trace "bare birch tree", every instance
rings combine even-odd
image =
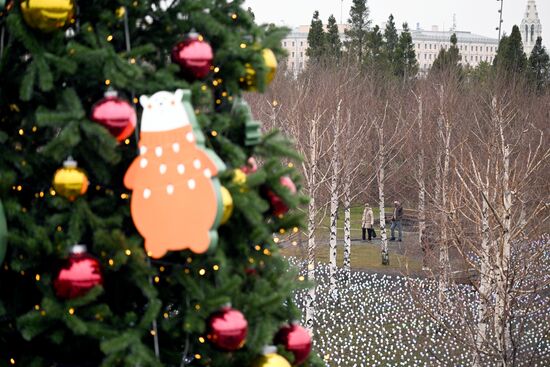
[[[530,259],[521,259],[523,242],[537,233],[539,226],[536,220],[542,216],[544,222],[548,217],[549,208],[544,197],[534,200],[529,207],[529,215],[524,201],[517,199],[528,197],[550,158],[550,148],[546,145],[543,131],[518,118],[518,110],[508,98],[493,96],[490,101],[486,120],[476,124],[473,135],[465,145],[468,154],[463,157],[455,157],[457,164],[455,173],[466,193],[458,207],[462,218],[460,222],[449,216],[449,233],[454,232],[453,241],[462,248],[475,254],[475,262],[466,256],[470,265],[478,271],[479,279],[477,312],[473,315],[472,342],[470,346],[474,352],[473,365],[477,367],[487,365],[488,361],[495,361],[498,366],[515,366],[518,361],[518,346],[522,337],[521,331],[531,322],[525,315],[537,313],[544,306],[534,301],[541,286],[537,284],[536,267],[527,263],[538,264],[545,247],[528,254]],[[482,154],[488,158],[484,161],[479,158]]]
[[[424,131],[423,98],[421,94],[416,97],[418,111],[417,120],[417,142],[419,146],[418,150],[417,169],[415,175],[418,187],[418,201],[417,205],[418,225],[418,242],[422,249],[422,264],[423,270],[427,270],[428,245],[425,238],[426,224],[426,198],[425,169]]]
[[[440,85],[439,92],[439,116],[437,121],[438,135],[441,142],[441,151],[439,154],[442,160],[443,165],[440,169],[440,197],[441,201],[438,203],[440,207],[440,221],[441,237],[439,253],[439,274],[438,297],[441,306],[444,304],[449,285],[450,268],[449,251],[449,239],[447,221],[449,211],[447,202],[449,197],[448,186],[450,171],[451,147],[451,139],[452,129],[450,117],[446,115],[445,108],[446,103],[445,88]]]
[[[338,143],[333,144],[333,148],[331,160],[332,172],[330,188],[330,233],[329,246],[330,280],[331,296],[333,301],[337,301],[338,297],[337,290],[338,283],[337,274],[337,226],[338,206],[340,193],[338,183],[339,183],[340,165],[339,166],[340,155],[339,150],[340,144]],[[334,124],[334,139],[338,139],[340,135],[340,117],[341,99],[338,104]]]

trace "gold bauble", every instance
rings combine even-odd
[[[291,365],[285,358],[278,354],[274,353],[270,353],[261,356],[254,362],[253,367],[291,367]]]
[[[264,66],[267,70],[265,76],[265,85],[269,85],[274,78],[277,70],[278,65],[277,60],[275,55],[271,49],[266,48],[262,50],[262,55]],[[246,75],[240,79],[241,83],[246,90],[253,91],[257,90],[257,72],[248,62],[245,66],[245,71]]]
[[[266,84],[267,84],[271,83],[275,76],[277,69],[278,65],[277,60],[275,55],[271,49],[265,48],[267,49],[263,49],[262,54],[265,66],[266,67],[268,71],[266,75]]]
[[[247,175],[240,169],[235,169],[233,173],[233,177],[232,182],[236,184],[237,185],[242,186],[246,184],[247,180]]]
[[[233,205],[233,201],[232,197],[230,193],[226,188],[222,186],[221,189],[221,194],[223,206],[223,214],[221,219],[220,224],[221,225],[225,224],[228,221],[232,214],[234,206]]]
[[[66,198],[71,201],[74,201],[77,197],[86,193],[89,183],[88,179],[84,171],[77,167],[76,161],[69,159],[64,162],[64,167],[56,171],[53,181],[53,187],[57,194]]]
[[[75,6],[73,0],[22,0],[20,8],[26,23],[31,27],[47,32],[51,32],[64,27],[66,25],[73,19]]]

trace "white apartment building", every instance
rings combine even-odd
[[[498,46],[498,40],[496,39],[463,31],[439,31],[436,25],[429,31],[419,29],[411,30],[411,33],[416,53],[416,57],[419,64],[420,72],[425,73],[432,65],[438,54],[441,49],[448,49],[450,46],[450,39],[453,33],[456,34],[458,42],[457,46],[462,57],[462,64],[474,67],[483,61],[491,63],[495,57]],[[283,41],[282,45],[288,53],[287,66],[289,70],[296,74],[303,70],[307,62],[306,51],[308,47],[307,38],[309,26],[300,26],[291,32]],[[343,31],[347,25],[338,25],[341,32],[341,39],[344,40]]]
[[[422,30],[418,25],[416,30],[411,30],[412,37],[421,74],[426,73],[431,67],[439,52],[443,48],[447,50],[450,46],[450,37],[454,32],[457,37],[459,50],[462,57],[461,64],[475,67],[483,61],[492,63],[498,48],[498,39],[461,31],[440,31],[437,26],[433,26],[431,30]],[[308,46],[307,41],[309,26],[305,25],[297,28],[283,40],[283,47],[288,51],[288,69],[296,74],[305,68],[307,61],[306,51]],[[538,37],[542,36],[542,26],[537,9],[535,0],[527,0],[526,10],[520,28],[525,52],[529,57]],[[344,41],[344,30],[348,25],[339,25],[340,36]],[[384,23],[381,28],[385,28]]]
[[[283,48],[287,51],[287,66],[288,70],[295,74],[297,74],[304,69],[307,61],[306,51],[308,47],[307,37],[309,32],[301,32],[297,29],[287,35],[286,39],[283,39],[282,44]]]
[[[411,33],[416,52],[416,56],[419,66],[420,72],[427,72],[431,67],[441,49],[447,49],[451,47],[450,39],[452,34],[456,34],[457,40],[457,45],[461,58],[461,64],[465,66],[468,65],[472,67],[479,65],[482,61],[492,63],[496,54],[498,47],[498,39],[492,38],[463,31],[439,31],[435,25],[431,31],[419,30],[413,30]]]

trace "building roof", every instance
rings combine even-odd
[[[418,29],[414,30],[410,30],[414,42],[415,41],[449,42],[453,33],[455,33],[457,37],[458,43],[473,43],[494,44],[498,44],[498,39],[463,31],[443,31],[433,30],[429,31],[427,30]],[[286,39],[307,39],[309,26],[301,26],[296,28],[287,35]]]
[[[477,43],[494,44],[498,44],[498,39],[463,31],[437,31],[415,30],[411,30],[412,40],[429,41],[450,42],[450,39],[453,34],[456,34],[458,43]]]

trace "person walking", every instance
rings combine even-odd
[[[369,204],[367,203],[366,202],[365,207],[363,212],[362,221],[362,237],[363,241],[365,241],[367,232],[368,232],[368,241],[371,241],[371,239],[376,237],[376,234],[374,230],[374,218],[373,211]]]
[[[391,236],[390,241],[396,241],[395,234],[396,227],[399,233],[398,237],[398,241],[401,242],[402,240],[402,225],[403,209],[401,203],[398,201],[394,201],[394,210],[392,218],[391,229],[390,227],[391,232]]]

